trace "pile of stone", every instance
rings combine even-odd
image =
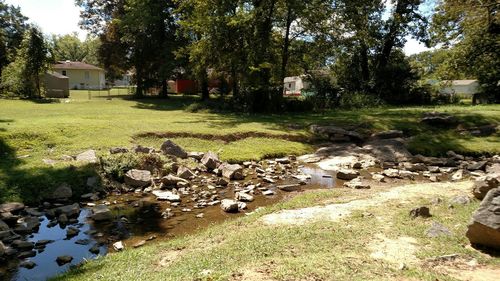
[[[175,163],[171,173],[164,175],[154,175],[151,171],[134,169],[127,171],[124,178],[126,186],[135,192],[150,193],[155,196],[157,200],[170,202],[170,208],[163,213],[165,218],[171,218],[174,214],[172,208],[182,208],[182,212],[189,212],[195,209],[200,209],[219,204],[223,211],[231,213],[246,209],[249,202],[253,202],[256,196],[273,196],[278,189],[287,192],[300,190],[301,186],[305,184],[307,176],[300,173],[298,160],[293,156],[262,161],[251,161],[240,164],[232,164],[221,161],[215,152],[187,152],[173,141],[166,139],[159,150],[149,149],[147,153],[160,153],[171,158]],[[114,148],[110,153],[127,153],[127,149]],[[140,153],[144,153],[147,149],[141,149]]]

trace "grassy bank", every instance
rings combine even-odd
[[[480,266],[493,267],[500,265],[500,259],[486,256],[467,246],[468,242],[464,235],[469,218],[478,203],[448,207],[450,198],[444,198],[439,205],[431,205],[431,197],[420,197],[404,202],[391,201],[386,204],[356,211],[346,218],[337,222],[325,220],[298,225],[263,225],[262,216],[281,210],[300,208],[326,203],[346,202],[358,198],[370,198],[370,191],[335,190],[331,191],[316,191],[299,195],[290,200],[265,209],[251,215],[213,226],[197,234],[111,255],[89,263],[55,280],[267,280],[458,280],[446,271],[439,270],[426,261],[443,255],[458,254],[460,260],[468,261],[475,259]],[[416,247],[400,260],[382,260],[372,257],[377,247],[385,242],[376,240],[381,236],[390,241],[397,241],[402,237],[408,237]],[[425,235],[426,231],[435,220],[450,229],[451,236],[430,238]],[[421,205],[431,206],[432,219],[410,219],[408,215],[410,209]],[[408,243],[385,248],[389,254],[399,255],[406,251]],[[404,271],[400,269],[400,263],[405,263]],[[421,185],[423,191],[428,187]]]
[[[188,150],[199,151],[213,150],[219,152],[222,159],[234,162],[292,154],[303,154],[314,150],[313,145],[300,141],[308,137],[307,127],[313,123],[331,123],[343,126],[352,126],[362,131],[369,132],[390,129],[401,129],[407,134],[416,136],[410,146],[415,153],[440,154],[450,149],[464,153],[500,153],[499,137],[479,138],[462,136],[455,132],[422,126],[419,122],[422,112],[435,110],[452,113],[458,116],[467,127],[500,122],[500,106],[457,106],[390,108],[350,111],[333,111],[320,113],[273,115],[220,114],[204,112],[190,113],[183,110],[198,99],[193,97],[173,97],[168,100],[149,99],[130,100],[124,89],[111,91],[109,100],[106,92],[92,92],[90,99],[88,91],[72,91],[70,99],[54,103],[41,103],[17,100],[0,100],[0,201],[12,199],[31,201],[65,181],[70,181],[73,186],[81,186],[87,176],[92,174],[92,167],[74,167],[67,163],[59,163],[52,166],[43,163],[43,159],[58,160],[64,155],[74,155],[91,148],[104,155],[111,146],[130,146],[134,144],[151,145],[158,148],[163,138],[145,133],[170,133],[175,135],[174,140]],[[227,138],[238,133],[242,138]]]

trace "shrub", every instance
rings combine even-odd
[[[367,94],[359,92],[355,92],[351,93],[344,93],[340,96],[339,105],[341,108],[350,109],[363,108],[367,108],[381,106],[385,103],[382,100],[374,95]]]
[[[139,157],[135,154],[131,153],[126,153],[124,154],[115,154],[104,157],[101,158],[101,165],[102,169],[107,176],[112,178],[118,181],[122,182],[126,172],[132,169],[139,167],[140,161]]]

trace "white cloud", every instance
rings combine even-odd
[[[76,7],[73,0],[6,0],[5,2],[21,8],[21,12],[30,19],[29,22],[40,26],[42,30],[45,34],[55,34],[62,35],[77,32],[81,39],[85,39],[87,33],[79,28],[78,23],[80,19],[80,11],[78,7]]]

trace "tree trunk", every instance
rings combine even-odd
[[[168,93],[168,85],[167,80],[163,79],[165,80],[162,80],[161,85],[162,85],[162,89],[160,95],[163,98],[169,98]]]
[[[203,71],[200,78],[201,82],[201,91],[202,95],[201,97],[202,101],[205,101],[209,99],[209,98],[208,79],[206,71]]]
[[[144,80],[142,76],[142,74],[140,70],[136,68],[137,69],[136,78],[137,81],[136,82],[137,86],[136,87],[135,97],[137,98],[141,98],[143,97],[144,87]]]
[[[368,48],[365,42],[363,41],[361,42],[360,53],[360,59],[362,79],[362,84],[361,86],[364,91],[368,90],[368,84],[370,77],[369,69],[368,56]]]
[[[281,81],[280,90],[283,94],[284,92],[284,80],[286,77],[287,71],[286,73],[289,57],[290,33],[291,25],[293,21],[293,17],[292,12],[290,7],[287,7],[287,8],[286,31],[284,41],[282,56],[281,72],[280,83]]]

